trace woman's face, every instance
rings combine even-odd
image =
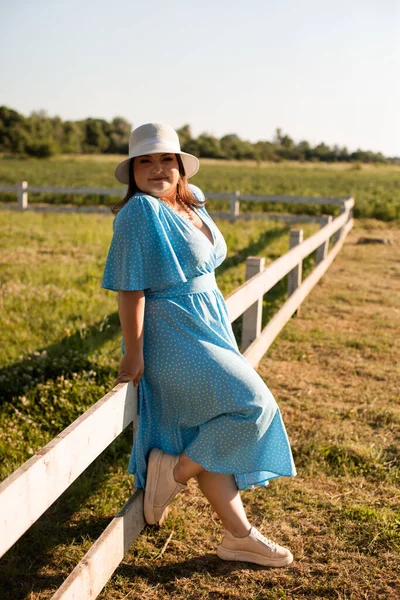
[[[134,177],[137,187],[142,191],[156,197],[162,198],[175,199],[176,191],[180,175],[178,162],[174,153],[156,153],[155,154],[145,155],[135,157],[133,167],[134,173]]]

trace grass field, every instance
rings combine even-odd
[[[356,198],[355,216],[380,219],[388,221],[400,218],[400,166],[385,166],[307,163],[264,163],[258,165],[249,161],[243,163],[224,161],[219,162],[203,159],[199,172],[191,181],[207,192],[231,192],[239,189],[242,193],[335,197],[347,197],[352,195]],[[0,184],[13,184],[24,180],[33,185],[66,186],[119,187],[113,176],[114,167],[122,157],[114,156],[65,156],[45,160],[0,158]],[[89,197],[29,194],[29,201],[99,205],[106,203],[113,204],[116,199],[93,195]],[[274,210],[314,214],[329,213],[332,207],[300,205],[296,206],[271,204],[243,203],[240,208],[244,211]],[[0,194],[0,201],[15,201],[15,194]],[[211,207],[216,210],[226,206],[220,201],[211,201]]]
[[[400,548],[399,464],[400,384],[399,360],[400,338],[400,226],[371,220],[358,221],[334,264],[303,305],[300,317],[291,320],[260,364],[259,372],[280,404],[293,449],[298,472],[297,478],[276,480],[267,488],[244,492],[243,498],[253,523],[267,535],[292,548],[296,561],[287,569],[275,570],[221,562],[214,553],[222,530],[194,483],[173,504],[164,529],[146,528],[100,596],[106,600],[145,599],[293,599],[390,600],[399,598],[398,552]],[[0,432],[1,478],[4,478],[112,387],[120,352],[120,340],[115,295],[98,287],[111,234],[111,215],[19,214],[3,210],[0,214],[1,290],[0,332],[2,337]],[[132,481],[126,470],[132,435],[127,430],[69,489],[1,560],[0,597],[5,600],[47,600],[131,494]],[[253,221],[236,225],[217,221],[230,251],[216,275],[224,296],[243,281],[245,256],[264,255],[268,264],[288,248],[288,229],[280,224]],[[265,321],[285,298],[285,281],[264,297]],[[365,234],[389,237],[394,243],[386,246],[356,245],[357,238]],[[158,556],[169,535],[173,534],[164,554]],[[314,231],[313,224],[304,228],[306,237]],[[234,323],[235,334],[240,338],[240,322]],[[311,268],[312,260],[306,261],[306,270]]]

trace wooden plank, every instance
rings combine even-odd
[[[237,191],[231,196],[230,205],[230,217],[229,217],[231,222],[235,222],[236,219],[239,215],[240,208],[240,204],[239,199],[240,193],[241,192]]]
[[[353,197],[350,197],[346,199],[345,198],[344,203],[345,209],[346,211],[350,211],[354,206],[355,205],[355,201]],[[352,216],[351,217],[352,219]]]
[[[31,203],[23,212],[40,212],[63,213],[104,214],[111,214],[111,206],[101,206],[63,205],[41,204]],[[12,203],[0,203],[0,210],[20,210],[19,205]]]
[[[343,203],[343,199],[337,198],[306,197],[298,196],[290,196],[282,195],[284,196],[272,195],[262,195],[244,194],[239,197],[239,201],[266,202],[286,203],[299,204],[307,204],[330,205],[334,205],[339,206]]]
[[[18,208],[21,210],[25,210],[28,206],[28,182],[24,181],[21,181],[17,186],[17,200]]]
[[[205,192],[204,193],[207,199],[213,199],[230,200],[232,199],[232,195],[236,193],[234,192],[213,192],[209,193]]]
[[[317,265],[321,262],[326,258],[328,254],[329,244],[329,239],[327,239],[323,244],[316,249],[316,253],[315,264]],[[323,227],[332,222],[333,218],[329,215],[326,215],[323,222],[321,223],[322,227]]]
[[[33,186],[29,185],[28,190],[29,193],[70,194],[85,195],[89,195],[93,194],[109,196],[125,196],[126,192],[126,189],[115,188],[101,188],[79,187],[66,187],[44,186]]]
[[[321,216],[302,215],[276,214],[272,214],[264,213],[266,218],[269,220],[274,221],[299,224],[304,223],[321,223]],[[252,213],[246,213],[245,216],[251,218]]]
[[[313,203],[311,204],[334,205],[341,206],[344,201],[339,198],[331,198],[292,196],[266,195],[248,195],[250,194],[241,195],[236,192],[230,193],[206,193],[207,199],[213,199],[232,200],[232,194],[235,195],[235,200],[241,201],[264,202],[282,203],[305,204]],[[104,188],[76,187],[64,186],[60,187],[54,186],[40,186],[28,185],[27,191],[33,193],[72,194],[85,195],[89,195],[93,194],[111,196],[124,196],[126,193],[126,188]],[[20,184],[14,185],[0,185],[0,192],[16,192],[17,188]]]
[[[249,347],[243,354],[248,361],[254,366],[258,365],[261,359],[285,325],[329,267],[339,252],[344,242],[345,238],[353,226],[353,220],[350,220],[343,229],[343,235],[338,243],[332,249],[326,259],[321,262],[303,282],[301,286],[294,292],[269,322],[260,335]]]
[[[322,223],[322,216],[300,215],[291,215],[283,213],[282,214],[258,213],[248,212],[250,213],[241,213],[235,216],[235,220],[265,220],[280,221],[290,223]],[[209,211],[210,216],[214,219],[230,219],[230,213]]]
[[[302,279],[302,259],[288,274],[288,296],[291,296],[297,288],[301,285]],[[289,248],[291,249],[294,248],[303,242],[303,230],[296,230],[292,229],[290,232]],[[299,308],[296,312],[296,315],[300,315]]]
[[[263,298],[261,297],[243,313],[241,347],[242,352],[258,337],[261,331],[262,319],[262,308]],[[246,268],[245,279],[249,280],[255,275],[263,271],[265,267],[265,257],[247,257],[246,262]]]
[[[317,197],[287,196],[271,195],[262,195],[240,194],[237,198],[240,202],[244,201],[261,202],[287,203],[300,204],[310,204],[333,205],[340,206],[343,202],[343,198],[335,198],[331,197],[327,198]],[[232,197],[232,193],[205,193],[206,199],[213,199],[230,200]]]
[[[332,242],[334,246],[337,242],[338,242],[341,237],[342,233],[342,229],[339,229],[334,235],[332,239]],[[344,204],[340,207],[340,215],[346,212],[346,208]]]
[[[134,494],[112,521],[58,590],[52,597],[52,600],[92,600],[97,597],[124,557],[132,543],[138,536],[145,526],[145,522],[143,514],[143,490],[136,490]]]
[[[69,486],[130,423],[137,418],[137,390],[132,383],[124,383],[117,386],[102,398],[68,427],[5,480],[0,486],[0,557],[4,554],[20,537],[51,505]]]
[[[17,193],[18,185],[0,185],[0,193],[6,192],[10,192]]]
[[[10,203],[2,202],[0,204],[0,210],[20,210],[18,204],[14,203]]]
[[[296,289],[301,285],[302,277],[302,259],[288,274],[288,295],[291,296]],[[292,229],[290,232],[289,247],[290,249],[294,248],[303,242],[303,230],[296,230]]]
[[[31,212],[44,212],[67,213],[104,213],[111,214],[111,206],[85,206],[63,205],[37,205],[31,203],[27,210]]]
[[[240,286],[225,298],[231,322],[237,318],[258,298],[262,296],[295,267],[298,263],[312,252],[334,233],[339,229],[345,225],[349,217],[349,213],[346,212],[331,223],[327,225],[300,244],[276,260],[262,272]]]

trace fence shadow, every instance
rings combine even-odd
[[[77,546],[76,565],[87,550],[82,550],[82,542],[89,539],[92,543],[100,536],[115,514],[108,516],[84,516],[73,519],[90,497],[98,493],[109,479],[110,467],[117,462],[126,463],[132,440],[132,429],[128,427],[85,471],[26,532],[10,549],[2,558],[0,570],[0,599],[24,600],[32,590],[38,591],[58,588],[70,573],[70,564],[65,567],[68,572],[52,576],[42,575],[45,569],[57,571],[55,548],[70,547],[75,542]],[[124,501],[123,496],[127,491],[121,487],[121,506]]]
[[[72,335],[64,337],[55,343],[23,357],[20,361],[15,362],[0,369],[0,404],[10,401],[14,398],[26,392],[49,379],[54,379],[61,375],[66,376],[93,368],[93,364],[88,357],[89,353],[103,345],[107,340],[111,339],[120,332],[119,313],[115,312],[87,328],[77,331]],[[100,367],[96,365],[96,371]]]
[[[239,571],[243,569],[255,571],[261,570],[265,571],[265,567],[250,563],[232,562],[224,561],[218,558],[216,554],[207,553],[203,555],[190,558],[177,562],[170,562],[164,565],[157,565],[157,561],[148,565],[138,566],[134,564],[129,564],[124,561],[116,570],[114,575],[125,577],[131,581],[135,578],[140,577],[144,578],[149,585],[163,584],[169,592],[173,592],[175,587],[174,583],[177,579],[184,578],[188,578],[197,573],[202,573],[206,572],[213,576],[220,577]]]
[[[288,298],[288,276],[286,275],[272,288],[263,296],[263,300],[262,323],[261,327],[264,328]],[[242,352],[241,343],[242,333],[243,315],[241,315],[232,322],[232,328],[237,343]],[[303,259],[303,279],[311,272],[315,265],[315,253],[313,253]]]
[[[286,275],[270,290],[263,296],[262,327],[265,327],[275,314],[281,307],[288,298],[288,276]],[[303,281],[307,275],[312,271],[315,265],[315,258],[314,253],[303,259],[302,276]]]
[[[78,330],[72,335],[64,337],[55,343],[40,349],[7,366],[0,368],[0,404],[10,402],[17,397],[28,392],[39,384],[63,375],[67,377],[74,373],[90,370],[95,367],[97,372],[103,368],[97,364],[93,365],[87,355],[94,350],[100,347],[108,340],[116,336],[121,330],[117,311],[83,330]],[[248,256],[257,254],[264,248],[289,231],[289,227],[276,227],[261,234],[258,239],[250,244],[234,255],[227,258],[221,266],[216,269],[216,275],[220,274],[232,267],[245,261]],[[105,377],[111,371],[106,368]],[[234,326],[235,335],[238,326]],[[239,340],[240,334],[238,330],[237,335]]]
[[[239,252],[231,256],[226,258],[224,262],[216,269],[216,274],[218,275],[223,273],[229,269],[245,261],[248,256],[256,255],[263,249],[270,244],[276,239],[287,234],[290,229],[289,227],[276,227],[268,231],[262,233],[257,240],[249,244]]]
[[[139,577],[145,579],[147,584],[151,586],[162,585],[166,592],[172,593],[176,592],[176,580],[182,578],[190,578],[198,573],[208,573],[215,577],[224,577],[243,570],[255,572],[261,570],[265,571],[265,567],[250,563],[230,562],[221,561],[215,554],[205,554],[205,555],[167,564],[160,566],[155,563],[145,566],[139,566],[125,562],[121,563],[114,573],[113,577],[117,576],[125,578],[130,582]],[[2,600],[24,600],[30,591],[37,593],[54,593],[66,578],[67,574],[44,575],[38,572],[37,578],[29,584],[1,589],[2,595]],[[266,589],[272,589],[275,584],[267,581],[263,584]],[[137,596],[128,595],[133,598]]]

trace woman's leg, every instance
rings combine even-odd
[[[205,469],[202,466],[190,459],[186,454],[183,453],[179,455],[179,460],[174,469],[173,474],[175,479],[178,483],[185,484],[191,478],[195,477]]]
[[[246,515],[236,483],[233,475],[203,471],[197,477],[200,489],[211,505],[221,520],[224,528],[236,537],[244,537],[248,535],[251,527]]]
[[[184,454],[181,454],[177,465],[174,470],[174,477],[177,482],[182,483],[186,483],[191,477],[197,477],[200,489],[220,518],[225,529],[237,537],[243,537],[247,536],[250,530],[251,526],[246,516],[237,486],[233,475],[220,473],[214,473],[207,471],[197,463],[193,461]]]
[[[154,463],[152,477],[148,476],[152,483],[146,485],[144,504],[146,522],[151,524],[161,520],[168,505],[190,478],[196,476],[201,490],[219,516],[226,531],[217,550],[217,555],[224,560],[233,560],[246,561],[267,566],[279,567],[288,565],[294,560],[290,551],[265,537],[253,527],[249,523],[244,510],[234,476],[230,474],[214,473],[208,471],[182,453],[179,458],[163,453],[159,450],[153,448],[149,460],[149,471],[152,458]]]

